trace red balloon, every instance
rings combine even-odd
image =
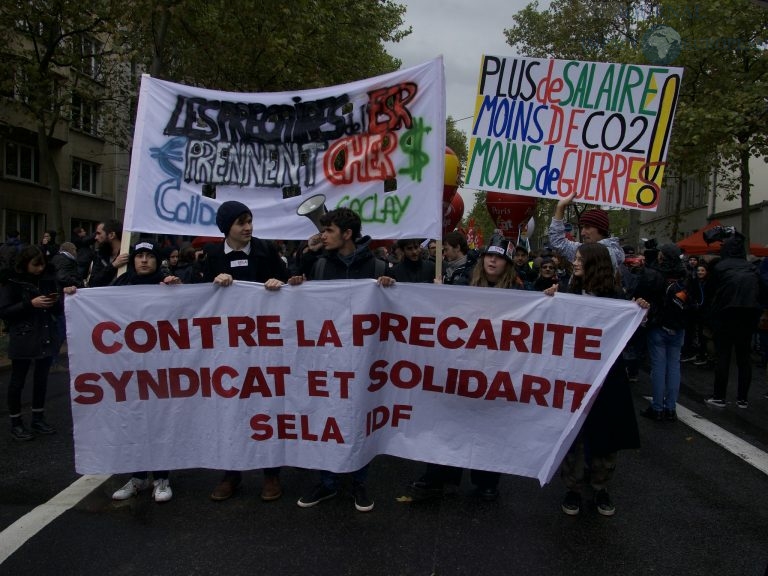
[[[443,234],[453,231],[462,219],[464,211],[464,204],[463,199],[460,194],[455,194],[447,208],[445,209],[443,217]]]
[[[495,192],[487,192],[486,199],[486,207],[497,228],[501,230],[505,237],[514,239],[518,238],[519,226],[528,222],[533,215],[536,207],[537,198],[533,197]]]

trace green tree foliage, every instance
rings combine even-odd
[[[718,165],[734,175],[735,188],[722,190],[727,194],[740,196],[742,201],[742,231],[749,236],[749,158],[768,156],[768,106],[765,99],[768,91],[768,11],[744,0],[645,0],[553,0],[545,11],[535,1],[513,16],[514,25],[505,31],[508,43],[521,53],[531,56],[601,61],[647,63],[641,49],[643,35],[653,26],[664,25],[674,28],[682,38],[682,52],[673,65],[685,67],[668,159],[673,172],[701,178]],[[676,236],[682,187],[678,191],[678,213],[673,220],[672,238]]]
[[[698,173],[719,166],[726,178],[719,181],[719,191],[729,197],[740,197],[742,209],[740,231],[749,238],[750,228],[749,208],[751,188],[749,162],[752,157],[768,159],[768,11],[753,3],[730,0],[703,2],[664,0],[651,24],[663,24],[673,28],[681,35],[683,50],[674,64],[685,68],[672,142],[672,158],[679,160],[684,171]]]
[[[14,99],[8,106],[22,112],[29,120],[24,127],[36,135],[40,160],[51,191],[51,210],[48,224],[63,236],[63,224],[61,218],[60,178],[53,156],[53,151],[62,145],[66,123],[74,118],[81,123],[116,117],[115,110],[126,103],[125,90],[128,86],[123,80],[127,77],[116,55],[121,49],[118,23],[124,20],[126,5],[112,0],[86,0],[77,2],[64,0],[7,0],[0,5],[0,30],[7,41],[0,55],[0,90]],[[126,135],[126,125],[109,125],[102,123],[98,129],[99,135],[108,139],[113,130],[123,129],[122,136]],[[87,102],[88,119],[83,113],[82,102]],[[82,105],[73,107],[73,97]],[[94,125],[85,128],[95,131]]]
[[[405,8],[389,0],[294,0],[290,2],[275,0],[133,0],[139,19],[132,39],[140,63],[155,76],[214,89],[238,91],[286,91],[340,84],[396,70],[401,63],[386,52],[384,43],[398,41],[411,31],[402,27]]]

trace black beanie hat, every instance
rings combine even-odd
[[[228,235],[230,229],[233,223],[244,213],[252,214],[251,210],[244,204],[238,201],[227,201],[222,204],[219,207],[216,214],[216,223],[219,229],[225,236]]]
[[[132,247],[131,254],[131,258],[143,252],[148,252],[155,256],[159,263],[161,259],[161,253],[160,249],[154,241],[150,239],[141,239]]]

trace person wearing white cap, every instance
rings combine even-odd
[[[151,240],[140,240],[131,250],[127,271],[112,282],[113,286],[164,284],[168,285],[181,283],[177,277],[165,274],[160,267],[160,252],[155,242]],[[126,500],[136,495],[150,486],[149,475],[147,471],[134,472],[126,484],[112,494],[112,499],[117,501]],[[160,503],[172,500],[172,491],[169,481],[169,471],[165,470],[153,471],[152,494],[153,501]]]

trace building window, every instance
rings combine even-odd
[[[97,194],[98,172],[99,174],[98,165],[78,159],[73,159],[72,164],[72,190],[90,194]]]
[[[71,115],[72,123],[74,128],[90,134],[98,135],[98,121],[97,106],[95,102],[88,100],[77,94],[73,94],[72,99],[72,108]]]
[[[31,146],[26,145],[6,140],[4,154],[4,173],[5,177],[34,182],[39,182],[39,174],[37,150]]]
[[[80,46],[80,64],[79,68],[82,73],[100,82],[103,78],[101,62],[104,44],[92,38],[86,37],[81,37]]]

